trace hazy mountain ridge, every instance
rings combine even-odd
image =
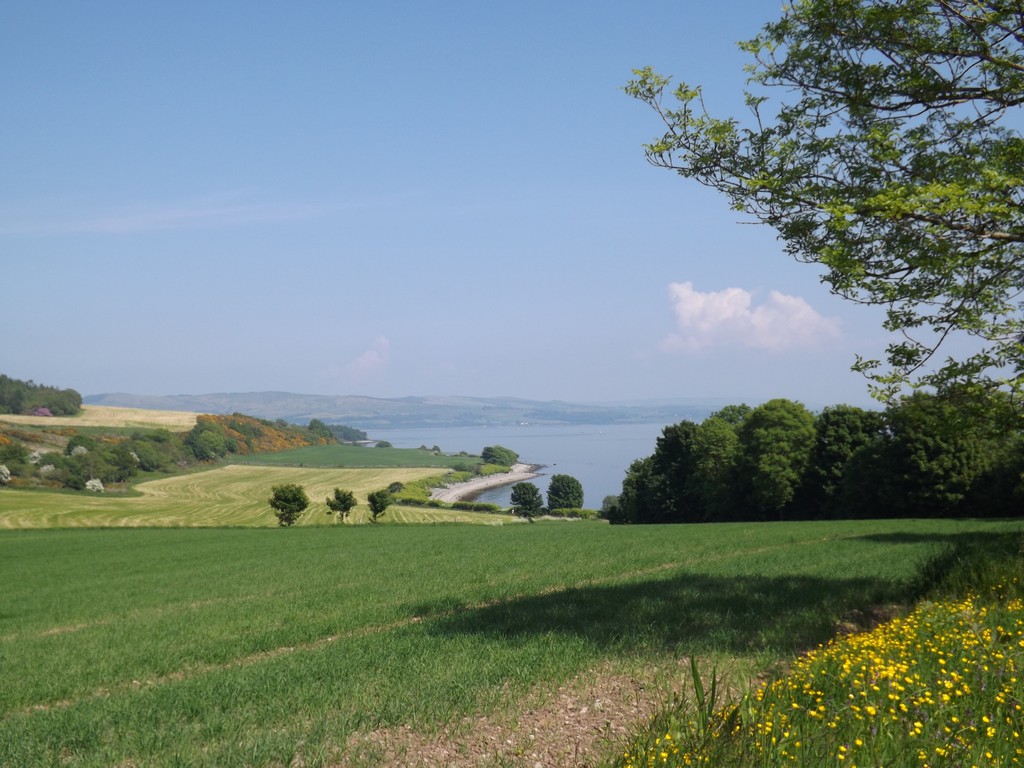
[[[482,398],[462,396],[383,398],[350,395],[342,396],[314,395],[283,392],[253,392],[249,393],[216,393],[196,395],[138,395],[127,393],[108,393],[84,396],[83,402],[88,405],[100,405],[162,410],[178,410],[217,414],[238,412],[268,419],[282,419],[296,423],[304,423],[314,418],[330,423],[339,423],[361,429],[443,427],[519,424],[523,423],[572,424],[597,424],[671,422],[687,418],[700,420],[722,404],[709,404],[706,400],[661,402],[649,404],[582,404],[559,401],[536,401],[511,397]]]

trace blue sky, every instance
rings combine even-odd
[[[879,313],[830,296],[815,268],[789,260],[770,230],[741,220],[715,192],[645,164],[641,145],[660,133],[656,115],[621,92],[633,68],[646,65],[703,87],[712,112],[743,115],[744,57],[735,46],[780,12],[773,2],[375,2],[61,3],[14,0],[0,6],[0,258],[0,372],[90,393],[166,394],[274,390],[387,397],[452,394],[592,401],[711,397],[753,402],[783,395],[811,404],[870,403],[864,379],[848,370],[857,352],[877,357],[885,347]]]

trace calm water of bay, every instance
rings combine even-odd
[[[541,476],[532,481],[545,495],[551,474],[568,474],[578,479],[583,486],[586,508],[600,509],[605,496],[619,493],[625,473],[632,461],[652,454],[658,437],[666,424],[618,424],[554,426],[534,425],[487,427],[458,427],[423,429],[391,429],[371,433],[370,438],[388,440],[397,448],[439,447],[446,453],[465,452],[478,455],[485,446],[500,445],[516,451],[523,462],[544,465]],[[511,485],[484,493],[477,500],[506,505],[510,503]]]

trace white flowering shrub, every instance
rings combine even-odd
[[[94,478],[87,481],[85,485],[86,490],[101,493],[105,490],[102,482],[99,478]]]
[[[40,461],[41,457],[41,453],[37,450],[32,452],[29,456],[28,461],[32,464],[36,464]]]
[[[45,477],[51,474],[56,471],[55,465],[51,464],[41,466],[38,470],[38,474]]]
[[[78,456],[87,454],[89,451],[85,446],[79,445],[73,448],[71,452],[71,456]]]
[[[11,477],[11,473],[6,465],[0,464],[0,485],[4,485],[8,483]]]

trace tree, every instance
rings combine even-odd
[[[303,488],[296,484],[282,484],[272,487],[272,495],[268,502],[275,511],[280,526],[290,526],[295,523],[309,504],[309,500]]]
[[[216,417],[202,415],[197,418],[196,426],[186,434],[184,441],[197,460],[202,461],[214,460],[225,455],[228,449],[227,442],[222,425],[217,421]]]
[[[667,127],[663,136],[645,147],[648,160],[724,193],[734,207],[775,228],[792,257],[825,267],[824,281],[842,298],[886,307],[885,328],[895,334],[886,351],[886,363],[858,357],[854,367],[871,378],[874,395],[891,402],[904,386],[934,386],[939,392],[1003,389],[1019,400],[1024,386],[1024,319],[1018,297],[1024,286],[1024,136],[1005,119],[1024,103],[1024,41],[1019,0],[804,0],[786,6],[783,17],[740,47],[753,56],[750,80],[758,92],[746,96],[753,117],[748,128],[735,120],[714,118],[706,111],[700,88],[679,83],[671,107],[662,103],[669,80],[648,68],[637,70],[625,90],[654,109]],[[938,349],[960,335],[970,342],[956,345],[957,356],[938,361]],[[773,110],[767,97],[776,86],[788,97]]]
[[[989,431],[976,412],[935,397],[918,393],[887,409],[889,434],[884,455],[889,507],[893,517],[945,517],[959,514],[975,480],[989,469],[991,460],[997,453],[989,438]]]
[[[518,462],[519,457],[516,452],[502,446],[497,445],[484,447],[481,453],[481,457],[485,463],[510,467]]]
[[[619,518],[619,495],[613,494],[604,497],[600,511],[600,517],[611,522],[622,522]]]
[[[370,508],[371,522],[376,523],[391,504],[393,499],[387,488],[376,491],[372,492],[368,495],[368,503]]]
[[[534,483],[522,482],[514,485],[511,492],[511,503],[514,514],[530,519],[540,514],[543,504],[540,491]]]
[[[813,415],[800,403],[781,398],[768,401],[752,410],[739,429],[738,475],[745,487],[746,497],[756,519],[782,519],[785,508],[794,500],[797,490],[801,485],[814,448],[815,424]]]
[[[575,477],[565,474],[556,474],[551,477],[547,493],[549,510],[562,509],[579,509],[583,507],[584,501],[584,493],[581,483]]]
[[[654,500],[655,478],[653,468],[653,455],[633,461],[627,470],[619,496],[617,507],[614,511],[614,518],[608,518],[613,523],[649,523],[664,522],[663,513]]]
[[[326,444],[336,443],[334,432],[328,426],[318,419],[312,419],[309,423],[307,429],[321,441]]]
[[[695,488],[695,468],[697,457],[694,444],[700,427],[697,423],[685,420],[677,424],[666,426],[656,441],[655,451],[652,457],[653,502],[660,511],[655,522],[693,522],[702,520],[705,515]]]
[[[356,506],[357,502],[353,493],[348,490],[343,490],[336,487],[333,492],[333,496],[326,497],[326,504],[329,510],[328,515],[332,512],[336,512],[340,521],[344,522],[351,510]]]
[[[751,410],[746,406],[729,406],[730,409],[745,408],[742,418],[732,421],[728,419],[737,412],[731,409],[722,416],[713,415],[700,424],[693,441],[695,457],[693,464],[692,494],[705,521],[721,521],[730,519],[735,508],[734,477],[739,442],[738,433],[739,426]]]
[[[817,517],[831,517],[835,515],[838,496],[849,463],[857,451],[882,439],[885,419],[881,412],[864,410],[850,405],[827,406],[815,419],[815,446],[808,475],[808,500],[818,511]]]

